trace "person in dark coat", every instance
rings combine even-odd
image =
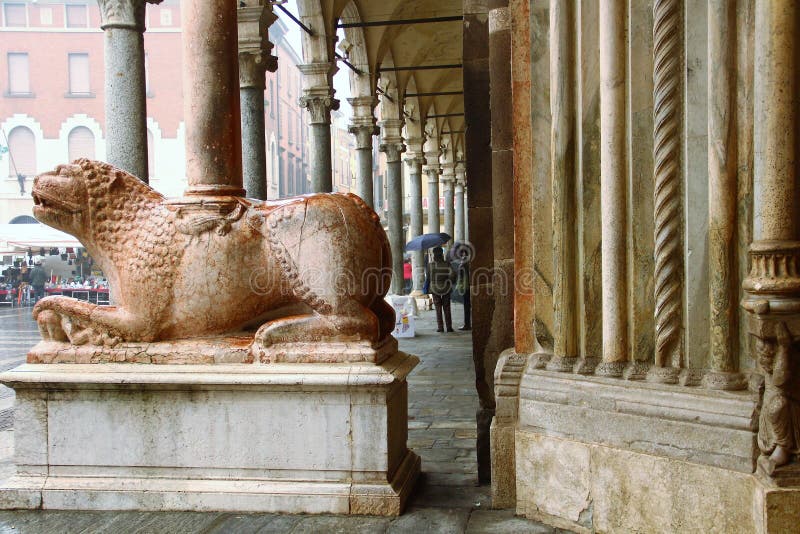
[[[44,297],[45,293],[45,285],[48,278],[46,272],[42,266],[41,262],[37,262],[30,275],[31,285],[34,290],[35,302]]]
[[[446,330],[448,332],[453,332],[452,323],[450,298],[456,276],[455,272],[448,261],[445,260],[443,250],[440,246],[433,249],[433,260],[429,264],[426,272],[429,283],[429,289],[432,296],[436,312],[437,322],[438,327],[436,332],[442,332]]]

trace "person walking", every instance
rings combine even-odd
[[[44,297],[45,291],[45,285],[48,277],[46,272],[42,266],[41,262],[37,262],[30,275],[31,285],[34,291],[34,300],[37,301]]]
[[[443,249],[440,247],[433,248],[433,260],[429,263],[427,272],[430,292],[432,296],[436,312],[437,322],[438,327],[436,332],[442,332],[446,330],[448,332],[453,332],[452,323],[450,298],[455,278],[455,272],[449,262],[445,261]]]

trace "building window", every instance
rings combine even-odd
[[[13,164],[9,166],[9,177],[16,179],[18,174],[22,175],[29,179],[37,174],[36,157],[36,147],[34,134],[29,128],[22,126],[18,126],[11,130],[8,136],[8,145],[10,156],[9,160],[13,160]]]
[[[274,81],[270,79],[270,104],[269,108],[270,112],[270,117],[273,118],[275,117],[274,112],[276,105],[274,90]]]
[[[87,127],[79,126],[72,129],[68,136],[68,160],[73,161],[79,158],[95,159],[95,138],[93,133]]]
[[[293,129],[294,123],[293,112],[287,112],[287,124],[288,132],[287,139],[289,143],[294,143]]]
[[[76,4],[65,5],[66,11],[66,28],[84,28],[88,27],[88,11],[86,5]]]
[[[8,95],[28,95],[32,92],[30,91],[29,68],[29,59],[27,53],[8,53],[7,57],[8,63]]]
[[[168,8],[162,8],[160,11],[160,22],[161,26],[172,26],[172,10]]]
[[[26,5],[21,3],[6,3],[3,5],[4,25],[7,27],[27,27],[27,14]]]
[[[89,55],[85,53],[68,53],[69,79],[69,91],[70,95],[86,96],[90,95]]]
[[[45,25],[53,25],[53,12],[52,8],[48,7],[43,7],[43,6],[39,8],[40,24]]]

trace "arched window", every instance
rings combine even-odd
[[[147,128],[147,147],[148,169],[148,178],[151,178],[155,176],[154,141],[152,132]]]
[[[87,127],[79,126],[72,129],[68,135],[68,160],[71,161],[82,157],[91,159],[95,159],[95,141],[94,134]]]
[[[9,167],[9,176],[16,179],[16,174],[21,174],[29,178],[37,175],[36,154],[36,147],[34,134],[29,128],[22,126],[18,126],[11,130],[8,136],[10,159],[13,163]]]

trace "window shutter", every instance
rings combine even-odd
[[[83,157],[91,159],[95,159],[95,139],[93,133],[86,127],[80,126],[75,128],[69,133],[68,140],[68,157],[69,161],[73,161],[78,158]]]
[[[14,167],[16,166],[17,172],[31,178],[37,174],[35,137],[32,131],[26,127],[22,126],[18,126],[11,131],[8,136],[9,150],[14,165],[9,165],[9,176],[15,179]]]
[[[88,54],[82,53],[68,54],[69,64],[69,89],[71,94],[90,94],[89,63],[89,58]]]
[[[10,94],[26,94],[30,93],[29,69],[28,53],[8,53],[8,66],[9,72],[8,89]]]

